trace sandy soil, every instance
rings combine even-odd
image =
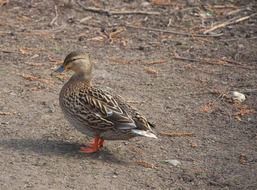
[[[110,1],[93,0],[80,2],[85,6],[118,11],[130,10],[139,10],[147,12],[157,12],[161,15],[133,14],[108,14],[83,10],[76,2],[36,0],[28,1],[11,0],[0,8],[0,146],[0,189],[10,190],[23,189],[148,189],[196,190],[209,189],[253,190],[257,189],[257,119],[256,115],[257,101],[256,94],[257,70],[257,30],[256,1],[206,1],[202,3],[196,0],[180,1],[138,1],[134,0]],[[101,152],[89,156],[78,152],[80,144],[88,143],[90,139],[71,128],[61,113],[58,103],[58,94],[69,74],[51,78],[51,73],[69,52],[78,49],[84,49],[90,53],[95,64],[94,84],[107,86],[120,94],[157,126],[158,139],[136,138],[129,141],[109,141]],[[203,35],[204,31],[217,24],[235,20],[251,15],[245,20],[213,31],[209,34],[200,37],[195,34]],[[239,103],[232,102],[229,96],[231,91],[238,91],[246,95],[246,101]],[[179,34],[153,30],[148,28],[175,31]],[[181,163],[175,166],[166,161],[177,160]],[[168,133],[178,135],[178,137],[164,135]],[[161,5],[163,2],[171,2],[167,5]]]

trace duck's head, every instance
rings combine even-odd
[[[90,60],[89,54],[84,52],[78,51],[74,51],[67,55],[63,63],[56,71],[57,72],[62,73],[62,72],[71,70],[75,72],[75,74],[80,75],[86,76],[87,77],[91,77],[93,66],[92,62]]]

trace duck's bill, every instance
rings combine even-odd
[[[55,72],[61,73],[65,71],[63,70],[65,70],[63,66],[61,65],[60,67],[55,70]]]

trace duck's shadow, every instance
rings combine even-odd
[[[62,155],[66,157],[73,157],[79,159],[90,159],[101,160],[106,162],[110,162],[120,164],[125,164],[124,162],[120,160],[107,149],[105,148],[97,153],[89,154],[80,153],[79,150],[81,144],[76,143],[72,143],[58,140],[33,139],[9,139],[7,140],[0,140],[0,146],[4,148],[16,150],[20,152],[33,152],[42,155]]]

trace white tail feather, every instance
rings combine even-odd
[[[132,132],[138,135],[152,138],[156,138],[157,140],[157,136],[153,133],[150,131],[145,131],[136,129],[132,129]]]

